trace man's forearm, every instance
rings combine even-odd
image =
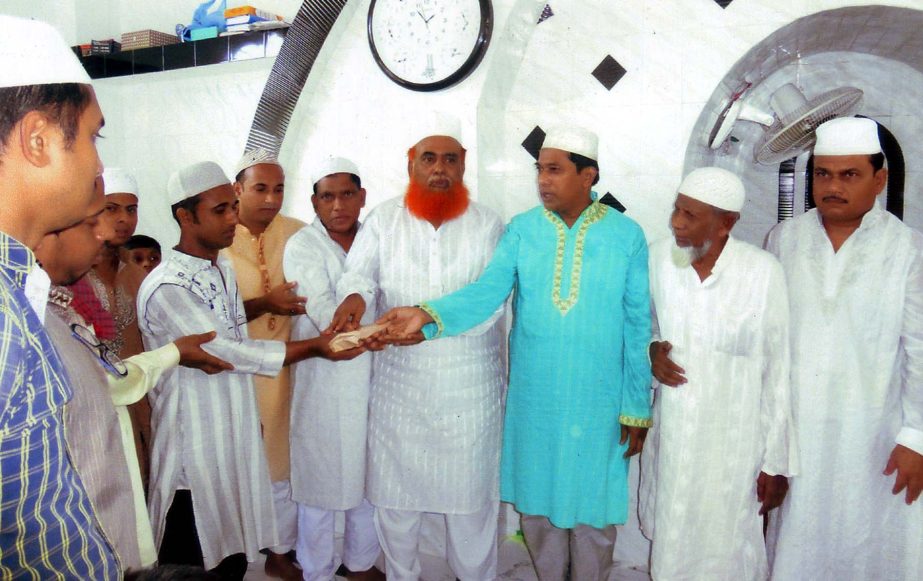
[[[248,322],[255,319],[269,311],[268,303],[265,299],[265,296],[255,298],[244,301],[244,306],[246,317]]]
[[[291,341],[286,343],[286,350],[283,365],[289,365],[303,360],[309,358],[319,356],[322,352],[322,347],[327,340],[323,336],[310,339],[297,341]]]

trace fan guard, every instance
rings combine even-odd
[[[853,87],[841,87],[820,94],[777,118],[754,148],[754,158],[756,162],[766,165],[776,164],[795,156],[810,148],[816,140],[815,131],[818,126],[831,119],[850,115],[855,112],[863,96],[863,91]],[[789,85],[793,91],[798,90]]]

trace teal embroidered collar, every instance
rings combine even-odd
[[[603,218],[608,211],[608,207],[597,202],[593,201],[582,213],[578,221],[582,221],[578,227],[575,241],[568,293],[567,298],[562,298],[561,293],[565,252],[567,237],[567,227],[561,218],[549,210],[544,210],[545,217],[555,226],[557,233],[557,240],[552,297],[552,301],[563,317],[577,303],[579,296],[583,254],[585,237],[589,227]]]

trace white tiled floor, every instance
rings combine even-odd
[[[525,547],[522,542],[514,538],[504,539],[499,548],[498,563],[499,579],[505,581],[538,581]],[[436,557],[425,554],[421,556],[422,581],[454,581],[455,577],[444,560]],[[617,568],[608,581],[649,581],[650,577],[646,572],[628,568]],[[272,579],[263,573],[263,560],[261,559],[251,564],[245,580],[250,581],[262,581]],[[338,580],[346,578],[337,577]]]

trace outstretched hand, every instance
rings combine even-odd
[[[205,351],[201,346],[215,338],[216,332],[212,331],[206,333],[191,335],[179,338],[174,343],[180,354],[179,365],[200,370],[208,374],[213,374],[234,369],[233,365]]]
[[[398,307],[390,310],[377,320],[376,324],[387,325],[387,330],[384,336],[391,344],[416,344],[423,340],[422,329],[426,324],[433,322],[432,317],[422,309],[418,307]]]
[[[330,346],[330,342],[336,337],[333,334],[323,333],[318,338],[320,342],[317,355],[323,358],[333,361],[339,361],[350,360],[355,358],[369,350],[368,346],[364,343],[354,348],[338,351],[334,351]]]
[[[358,293],[354,293],[347,296],[338,307],[334,314],[330,325],[324,331],[325,334],[333,334],[344,332],[352,331],[359,328],[361,319],[366,310],[365,300]]]

